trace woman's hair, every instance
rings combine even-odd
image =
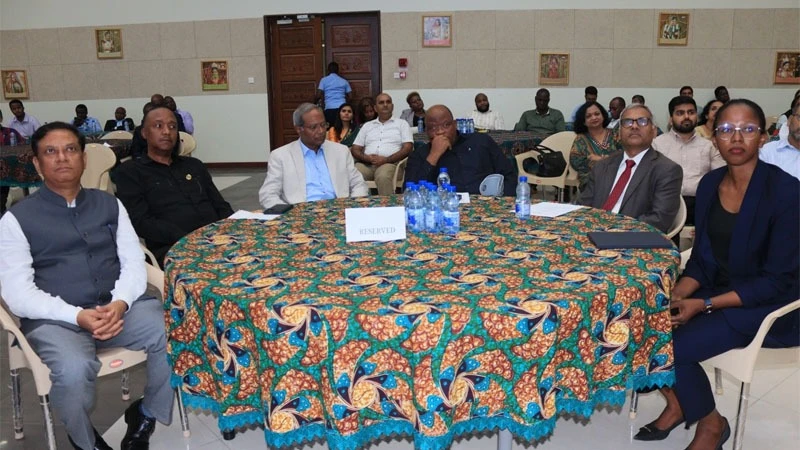
[[[708,117],[713,103],[717,102],[722,103],[722,102],[718,100],[716,98],[711,100],[704,106],[704,107],[699,117],[698,124],[699,125],[703,125],[708,121]]]
[[[340,136],[343,128],[343,123],[341,117],[341,112],[344,107],[350,107],[351,111],[353,111],[353,107],[350,103],[346,102],[339,106],[337,113],[336,118],[334,125],[333,124],[337,137]],[[353,121],[351,118],[350,128],[352,131],[353,127]]]
[[[599,103],[595,101],[591,101],[584,104],[577,110],[573,127],[575,134],[584,134],[588,132],[588,128],[586,125],[586,111],[592,106],[597,106],[603,117],[603,127],[607,127],[610,122],[610,118],[606,109]]]
[[[375,105],[376,105],[374,97],[364,97],[359,101],[359,105],[357,115],[359,125],[363,125],[367,120],[365,116],[365,112],[366,106],[371,106],[375,111]]]
[[[743,105],[751,109],[756,115],[758,119],[762,134],[767,132],[766,127],[766,117],[764,111],[757,103],[747,99],[735,99],[724,104],[717,112],[713,126],[714,131],[716,134],[716,128],[718,127],[720,119],[728,108],[734,105]]]
[[[412,98],[417,97],[421,99],[421,98],[420,94],[416,91],[412,91],[407,95],[406,100],[407,104],[411,105],[410,104]]]

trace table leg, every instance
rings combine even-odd
[[[234,439],[236,434],[236,430],[223,430],[222,433],[223,439],[227,441],[232,440]]]
[[[28,196],[30,193],[29,188],[25,187],[26,188],[22,188],[23,194],[24,196]]]
[[[497,450],[511,450],[511,446],[513,437],[509,430],[500,430],[498,434]]]

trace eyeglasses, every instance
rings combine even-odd
[[[735,132],[739,131],[744,139],[751,139],[759,135],[761,128],[754,124],[746,124],[739,127],[735,127],[729,123],[725,123],[715,128],[715,136],[720,139],[725,141],[730,140],[734,136]]]
[[[651,119],[647,117],[640,117],[635,119],[629,118],[624,118],[619,121],[622,127],[628,128],[632,127],[635,121],[640,127],[645,127],[651,123]]]
[[[450,128],[453,125],[454,121],[452,120],[448,120],[448,121],[441,123],[442,124],[428,126],[427,129],[434,133],[435,133],[441,130],[445,130]]]
[[[312,132],[315,132],[320,129],[324,130],[328,130],[327,129],[329,125],[327,122],[322,122],[322,123],[310,125],[309,124],[305,124],[301,127]]]

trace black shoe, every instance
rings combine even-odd
[[[722,450],[722,447],[725,442],[730,438],[731,430],[729,423],[727,419],[728,418],[723,417],[724,423],[725,421],[725,426],[723,430],[723,432],[718,443],[716,447],[716,450]]]
[[[113,450],[102,438],[99,434],[96,429],[93,429],[95,438],[95,442],[94,446],[92,450]],[[74,442],[69,435],[68,439],[73,448],[77,450],[83,450],[74,443]]]
[[[646,441],[653,441],[662,440],[668,437],[672,430],[684,422],[683,417],[666,430],[662,430],[655,427],[655,421],[652,422],[640,428],[639,432],[634,437],[635,440]]]
[[[149,437],[153,434],[155,427],[155,419],[144,416],[141,412],[140,407],[143,399],[139,399],[132,404],[126,409],[124,417],[128,427],[127,431],[121,443],[121,450],[149,450]]]

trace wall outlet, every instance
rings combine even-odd
[[[401,77],[401,76],[399,72],[394,72],[393,74],[393,78],[396,79],[400,79]]]
[[[255,81],[254,77],[248,77],[248,83],[250,84],[254,84],[255,82]]]

